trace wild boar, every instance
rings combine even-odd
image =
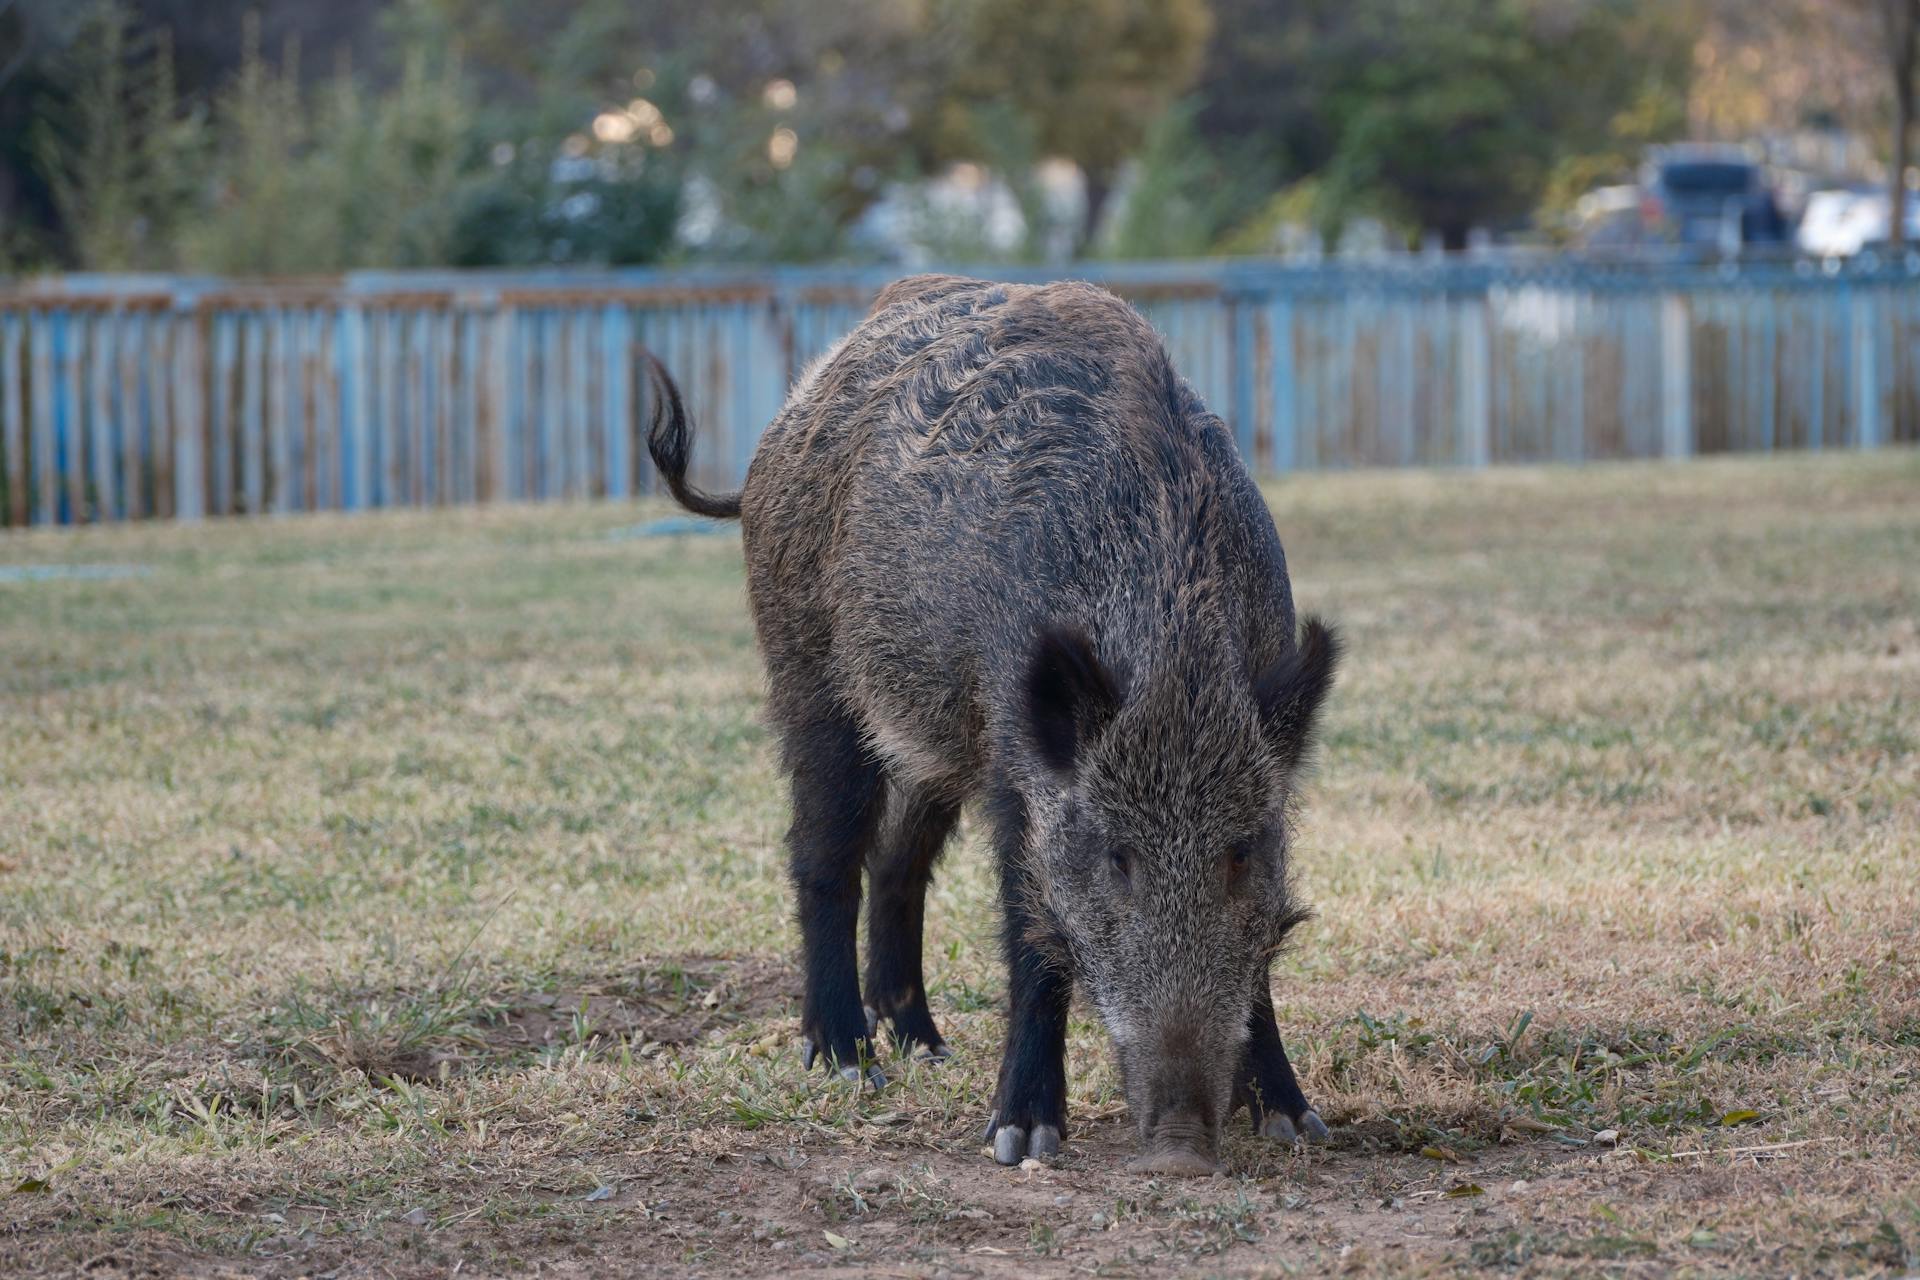
[[[1067,1132],[1065,1034],[1075,981],[1110,1033],[1142,1144],[1136,1170],[1189,1174],[1216,1170],[1223,1123],[1244,1104],[1258,1132],[1285,1140],[1328,1133],[1302,1093],[1281,1043],[1270,994],[1270,962],[1305,912],[1290,889],[1288,842],[1303,767],[1340,650],[1334,630],[1312,617],[1297,627],[1282,542],[1222,423],[1178,375],[1154,330],[1124,301],[1087,283],[1021,285],[926,275],[889,286],[861,325],[801,377],[760,443],[738,494],[705,494],[687,482],[691,430],[677,390],[658,362],[650,452],[671,493],[696,514],[741,518],[752,612],[767,671],[769,715],[791,783],[790,867],[804,952],[803,1051],[853,1081],[884,1085],[872,1039],[883,1020],[897,1048],[938,1059],[949,1052],[928,1005],[921,958],[925,890],[963,804],[978,803],[997,852],[1010,1020],[987,1139],[1001,1164],[1055,1153]],[[863,866],[869,889],[864,996],[855,943]]]

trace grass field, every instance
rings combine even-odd
[[[1271,489],[1301,604],[1343,622],[1351,645],[1296,858],[1317,915],[1277,970],[1276,1000],[1291,1053],[1335,1138],[1311,1150],[1259,1144],[1236,1122],[1226,1178],[1159,1183],[1122,1172],[1133,1138],[1100,1032],[1076,1009],[1070,1147],[1056,1168],[1000,1170],[978,1146],[1003,1026],[989,872],[975,832],[953,850],[933,893],[931,1000],[959,1055],[862,1099],[800,1072],[793,942],[778,844],[786,807],[764,731],[736,537],[619,537],[654,508],[585,507],[38,533],[1,540],[0,699],[0,1274],[604,1274],[1149,1275],[1176,1261],[1218,1274],[1468,1272],[1829,1274],[1920,1270],[1920,454],[1892,453],[1546,471],[1306,476]],[[139,576],[71,580],[22,567],[130,565]]]

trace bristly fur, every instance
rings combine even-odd
[[[993,1127],[1020,1131],[997,1155],[1063,1126],[1065,1004],[1076,979],[1112,1030],[1141,1130],[1216,1143],[1220,1124],[1249,1080],[1270,1094],[1291,1081],[1266,993],[1270,955],[1304,914],[1289,890],[1287,826],[1298,772],[1338,660],[1334,632],[1312,618],[1298,631],[1281,541],[1225,427],[1178,376],[1154,330],[1126,303],[1088,284],[1011,285],[931,275],[891,285],[866,321],[803,376],[761,442],[740,495],[702,495],[684,482],[689,440],[679,397],[666,386],[650,445],[671,490],[696,512],[741,515],[752,610],[768,673],[768,709],[794,783],[793,873],[807,962],[806,1035],[832,1062],[849,1065],[872,1052],[857,990],[852,928],[863,864],[890,905],[918,902],[958,804],[982,799],[999,857],[1012,1017]],[[890,1021],[897,1041],[938,1043],[920,981],[918,913],[868,954],[868,1002]]]

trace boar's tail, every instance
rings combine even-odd
[[[723,519],[738,518],[741,513],[741,493],[711,494],[690,485],[686,476],[691,448],[691,430],[680,392],[662,364],[650,351],[641,352],[647,362],[653,390],[653,410],[648,439],[649,452],[658,471],[674,498],[689,511],[702,516]]]

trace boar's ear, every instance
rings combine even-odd
[[[1043,629],[1036,639],[1024,682],[1024,711],[1029,739],[1048,767],[1059,773],[1071,772],[1081,751],[1104,731],[1118,710],[1123,696],[1117,682],[1097,657],[1091,639],[1077,627],[1053,626]]]
[[[1321,704],[1332,685],[1342,646],[1336,631],[1317,617],[1307,617],[1294,652],[1273,664],[1257,681],[1255,691],[1266,736],[1288,772],[1296,768],[1311,744]]]

